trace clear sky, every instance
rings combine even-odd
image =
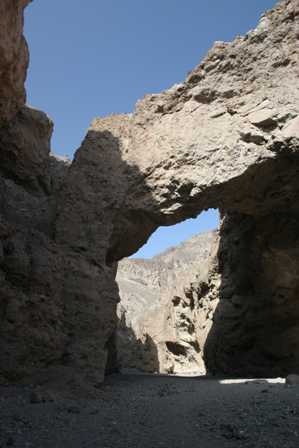
[[[151,236],[149,240],[137,253],[133,255],[133,258],[149,258],[173,246],[177,245],[183,241],[190,239],[194,235],[217,228],[219,223],[219,214],[218,210],[210,209],[210,210],[202,212],[198,218],[194,219],[189,219],[176,225],[168,227],[159,227],[155,233]]]
[[[28,104],[45,111],[54,120],[55,128],[52,143],[53,152],[71,157],[80,144],[91,121],[96,116],[105,116],[112,113],[133,111],[135,102],[147,93],[156,93],[184,79],[188,71],[198,64],[215,40],[231,41],[237,34],[243,34],[255,27],[260,15],[275,4],[275,0],[79,0],[35,0],[26,9],[25,33],[29,44],[31,57],[27,83]],[[217,226],[217,214],[210,212],[205,216],[201,229],[200,218],[186,222],[188,232],[181,226],[174,229],[175,240],[170,245],[187,238],[195,233]],[[154,253],[165,247],[166,233],[154,244]],[[146,251],[139,256],[149,256]]]

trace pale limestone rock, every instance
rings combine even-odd
[[[275,111],[268,109],[262,109],[257,111],[253,112],[248,116],[248,120],[254,125],[262,127],[266,127],[275,124],[275,122],[274,118],[276,114]]]
[[[282,131],[283,136],[287,138],[295,138],[299,139],[299,115],[291,121]]]

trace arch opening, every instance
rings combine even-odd
[[[174,374],[190,374],[201,375],[206,373],[203,357],[203,345],[199,335],[198,314],[199,304],[195,296],[197,290],[207,284],[214,251],[217,244],[219,220],[219,210],[210,209],[194,219],[190,219],[174,226],[159,228],[139,251],[131,257],[120,261],[116,279],[119,287],[120,301],[117,311],[118,321],[116,336],[117,361],[121,371],[125,372],[137,370],[149,373]]]
[[[299,306],[298,302],[299,280],[299,248],[297,226],[299,217],[297,212],[289,210],[261,216],[246,215],[236,212],[222,213],[220,229],[197,235],[175,247],[151,258],[131,258],[120,261],[117,277],[121,300],[118,309],[118,326],[116,342],[118,364],[122,371],[138,370],[149,373],[188,375],[227,375],[231,377],[270,377],[285,376],[299,369]]]

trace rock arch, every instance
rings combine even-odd
[[[136,251],[159,225],[171,225],[211,207],[220,209],[225,217],[222,229],[217,276],[234,278],[234,290],[229,297],[241,296],[250,290],[253,297],[261,290],[264,297],[271,298],[278,288],[284,288],[283,296],[287,302],[296,298],[298,261],[297,257],[298,189],[299,105],[298,53],[299,0],[283,0],[271,11],[264,15],[256,29],[230,43],[217,42],[200,65],[194,69],[185,81],[158,95],[149,95],[137,104],[134,114],[95,119],[71,166],[49,155],[51,124],[45,115],[25,107],[22,88],[17,94],[8,89],[1,97],[11,99],[15,113],[1,113],[6,122],[0,129],[1,163],[1,279],[2,346],[0,356],[3,375],[10,377],[27,375],[42,367],[55,364],[83,369],[101,377],[105,369],[108,342],[114,327],[117,288],[114,279],[117,260]],[[236,275],[236,257],[230,244],[232,234],[246,253],[250,234],[250,262],[244,257],[244,267]],[[222,347],[214,343],[210,365],[220,369],[223,363],[217,354]],[[214,294],[223,296],[226,286],[221,282]],[[19,13],[26,2],[15,1],[15,11]],[[26,67],[23,63],[18,81],[22,84]],[[18,37],[23,34],[18,20]],[[292,334],[286,341],[296,340],[296,336]],[[291,268],[286,274],[284,262]]]

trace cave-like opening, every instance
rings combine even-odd
[[[196,219],[189,219],[172,227],[160,227],[137,253],[119,263],[117,278],[119,288],[120,300],[118,307],[118,325],[116,335],[117,362],[121,371],[137,370],[149,373],[178,374],[206,374],[203,356],[204,342],[207,332],[206,328],[200,328],[203,322],[198,320],[199,308],[199,290],[203,290],[207,283],[215,248],[218,238],[219,212],[214,208],[200,214]]]
[[[206,231],[151,257],[143,258],[134,256],[120,261],[117,278],[121,300],[118,309],[118,327],[116,336],[117,357],[121,370],[135,369],[149,373],[189,375],[227,375],[231,377],[272,377],[283,376],[298,370],[298,307],[297,303],[298,289],[298,213],[289,211],[263,216],[254,216],[231,212],[222,215],[222,222],[217,231]],[[144,256],[157,248],[149,241],[143,251]],[[216,215],[217,211],[210,210],[207,215]],[[172,227],[162,229],[161,234]]]

